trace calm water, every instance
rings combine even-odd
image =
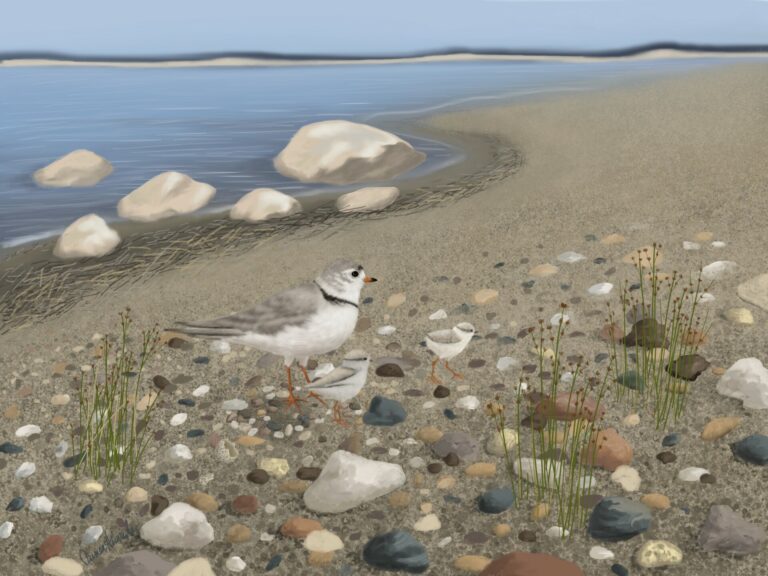
[[[117,220],[116,205],[120,198],[160,172],[176,170],[217,187],[217,195],[205,211],[221,210],[235,203],[240,196],[257,187],[271,187],[299,197],[328,187],[302,184],[282,177],[273,169],[272,160],[301,125],[320,120],[339,118],[365,122],[385,128],[391,122],[458,107],[488,104],[550,92],[586,90],[654,74],[670,74],[718,63],[714,60],[572,64],[558,63],[483,62],[271,68],[126,69],[110,68],[0,68],[0,245],[6,247],[54,234],[82,215],[95,211],[109,221]],[[92,188],[46,189],[35,185],[32,172],[77,148],[88,148],[108,159],[114,166],[113,174]],[[460,159],[462,153],[444,144],[397,132],[428,155],[428,161],[407,176],[423,174]]]

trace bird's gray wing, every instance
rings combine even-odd
[[[429,339],[439,344],[449,344],[458,342],[459,340],[452,329],[445,329],[431,332],[427,335]]]
[[[309,383],[306,387],[306,389],[319,388],[330,388],[341,384],[345,380],[354,375],[357,372],[353,369],[341,366],[336,368],[328,374]]]
[[[248,333],[256,333],[266,335],[273,335],[290,326],[300,326],[306,323],[323,302],[322,294],[316,284],[308,283],[276,294],[247,310],[235,314],[206,321],[180,322],[173,330],[195,336],[206,338],[221,338],[242,336]]]

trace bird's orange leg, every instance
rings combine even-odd
[[[304,376],[306,383],[309,384],[310,382],[310,378],[307,371],[306,367],[300,365],[300,368]]]
[[[432,363],[432,369],[430,377],[431,382],[434,384],[442,384],[442,381],[435,373],[436,366],[439,361],[439,358],[435,358],[435,359]]]
[[[455,379],[463,380],[464,378],[462,374],[455,371],[448,365],[448,361],[445,361],[444,364],[446,368],[450,371]]]
[[[291,370],[290,366],[286,366],[287,375],[288,381],[288,394],[287,404],[289,407],[294,406],[296,410],[300,412],[299,401],[301,400],[294,395],[292,380]]]
[[[310,397],[317,399],[323,406],[327,406],[327,403],[318,395],[314,391],[309,391],[307,397],[301,400],[303,401]],[[308,384],[311,382],[307,371],[306,367],[300,365],[300,368],[304,376],[307,383]]]
[[[342,416],[341,410],[341,406],[339,402],[335,402],[333,409],[333,418],[336,423],[343,427],[348,428],[349,424]]]

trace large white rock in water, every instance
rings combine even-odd
[[[199,549],[213,541],[214,537],[213,527],[208,523],[204,513],[186,503],[177,502],[172,504],[158,516],[143,524],[140,530],[140,535],[143,540],[159,548],[172,549]]]
[[[399,195],[399,190],[395,187],[367,187],[348,193],[342,195],[337,199],[336,204],[337,208],[342,212],[366,212],[380,210],[388,206],[394,202]]]
[[[92,151],[81,149],[69,153],[34,173],[34,179],[38,185],[49,187],[89,187],[98,183],[112,172],[112,165],[105,159]]]
[[[178,172],[165,172],[154,177],[121,199],[118,204],[118,213],[121,217],[138,221],[154,221],[176,215],[191,213],[205,206],[214,197],[216,190],[213,186],[197,181],[186,175]]]
[[[321,513],[341,513],[391,492],[404,484],[406,479],[401,465],[371,460],[343,450],[338,450],[329,457],[319,476],[304,493],[304,504],[311,510]]]
[[[301,211],[301,204],[293,197],[273,189],[267,188],[260,188],[252,191],[241,198],[230,211],[230,218],[238,220],[245,220],[249,222],[254,222],[287,216]]]
[[[103,256],[113,251],[121,241],[120,237],[116,231],[109,227],[103,219],[95,214],[89,214],[78,219],[65,229],[59,238],[54,248],[54,255],[60,258],[78,258]]]
[[[741,284],[737,288],[737,293],[740,298],[759,307],[764,310],[768,311],[768,273],[763,274],[755,277]]]
[[[408,143],[393,134],[367,125],[341,120],[330,120],[310,124],[301,128],[274,160],[274,166],[281,174],[305,182],[319,182],[344,185],[367,181],[388,179],[410,170],[423,162],[426,157],[424,153],[417,151]]]
[[[737,360],[721,377],[716,386],[717,392],[726,396],[743,400],[743,407],[750,409],[768,409],[768,371],[759,359],[751,357]]]

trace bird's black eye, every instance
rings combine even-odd
[[[354,271],[351,273],[353,277],[357,277],[359,276],[359,272],[358,271]]]

